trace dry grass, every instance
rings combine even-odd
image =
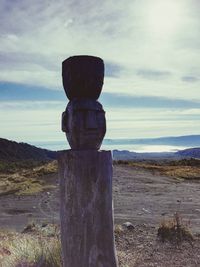
[[[161,241],[164,242],[168,241],[177,245],[180,245],[183,241],[187,241],[188,242],[192,245],[192,241],[194,240],[193,236],[189,228],[189,223],[184,223],[179,213],[177,211],[172,218],[167,220],[163,220],[160,225],[158,229],[158,236]]]
[[[62,267],[61,252],[61,245],[59,235],[59,230],[57,226],[48,224],[44,227],[42,227],[33,223],[33,224],[28,225],[22,233],[0,231],[0,267]],[[119,262],[119,266],[124,267],[134,266],[137,259],[137,257],[133,257],[131,249],[124,250],[124,241],[126,244],[126,240],[123,240],[126,230],[118,224],[115,229],[115,236],[119,247],[122,241],[122,249],[117,250],[117,254]]]
[[[34,168],[27,169],[21,168],[20,168],[14,173],[0,173],[0,196],[11,194],[22,195],[27,195],[36,194],[45,190],[50,190],[50,189],[55,187],[54,185],[48,184],[48,180],[42,178],[45,176],[56,173],[57,171],[57,163],[58,162],[54,161],[49,163],[45,163],[44,165],[34,166]]]
[[[157,230],[147,226],[137,226],[131,231],[118,224],[115,228],[115,238],[119,267],[142,267],[159,266],[166,267],[171,266],[175,267],[184,266],[189,266],[193,267],[200,266],[199,251],[199,242],[198,238],[195,239],[193,248],[188,242],[183,243],[181,248],[177,248],[170,243],[162,243],[157,240],[156,237]],[[0,267],[61,267],[61,245],[59,235],[59,228],[55,225],[45,225],[41,226],[33,224],[27,226],[23,233],[10,232],[0,231]]]
[[[45,267],[61,267],[61,248],[59,236],[58,229],[55,225],[49,225],[46,227],[41,227],[33,226],[28,233],[17,233],[1,232],[0,237],[0,267],[34,267],[38,266]]]
[[[157,172],[162,175],[170,176],[174,178],[181,179],[195,180],[199,180],[200,178],[200,160],[194,159],[188,159],[190,160],[164,161],[136,161],[138,162],[130,161],[116,161],[115,164],[119,164],[133,167],[146,169],[151,171],[153,172]]]
[[[27,164],[24,162],[13,165],[13,169],[9,164],[10,167],[3,171],[0,171],[0,196],[11,194],[20,195],[30,195],[39,193],[45,190],[49,190],[55,187],[53,184],[48,183],[48,179],[44,179],[44,177],[56,173],[58,168],[57,161],[47,162],[48,163],[40,162],[32,162]],[[154,161],[149,162],[147,161],[133,162],[135,161],[118,161],[113,164],[124,164],[127,166],[131,166],[133,167],[147,169],[153,172],[158,172],[159,174],[173,177],[177,179],[181,179],[196,180],[200,179],[200,160],[190,159],[192,160],[166,161],[162,162]]]
[[[49,174],[57,173],[58,169],[57,161],[52,161],[52,162],[44,164],[44,165],[33,168],[33,175],[37,177],[38,177]]]

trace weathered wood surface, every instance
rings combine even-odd
[[[66,110],[62,116],[62,129],[66,134],[67,139],[71,148],[77,150],[87,150],[91,149],[95,150],[99,150],[105,134],[106,132],[106,124],[105,113],[100,103],[94,100],[90,99],[77,99],[75,100],[71,100],[68,104]]]
[[[113,229],[112,189],[112,159],[110,151],[98,151],[88,150],[82,151],[68,150],[60,154],[59,159],[60,192],[61,194],[61,208],[60,212],[61,226],[61,238],[63,254],[63,259],[64,267],[117,267],[115,252]]]

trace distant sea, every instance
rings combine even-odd
[[[151,152],[174,152],[188,148],[190,147],[188,146],[184,146],[160,144],[143,144],[135,142],[133,145],[130,141],[131,140],[115,139],[105,139],[101,147],[101,150],[127,150],[136,152],[140,153]],[[30,144],[43,148],[54,151],[70,149],[69,145],[68,145],[67,141],[40,141],[38,142],[30,142]]]

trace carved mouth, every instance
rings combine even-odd
[[[98,137],[99,135],[99,133],[97,132],[88,132],[83,134],[85,135],[83,136],[94,136]]]

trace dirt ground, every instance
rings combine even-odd
[[[162,176],[157,173],[130,166],[115,165],[113,176],[113,188],[114,210],[115,223],[121,223],[129,221],[135,225],[144,223],[156,227],[163,218],[168,218],[178,211],[186,222],[189,223],[194,232],[200,233],[200,181],[178,181],[169,177]],[[18,230],[22,230],[26,224],[33,221],[40,222],[59,222],[59,191],[58,186],[53,190],[37,194],[38,195],[22,196],[8,195],[0,197],[0,228],[12,228]],[[45,177],[51,183],[58,185],[58,179],[57,175],[53,174]]]
[[[194,267],[200,266],[200,181],[178,181],[170,177],[162,176],[157,173],[139,168],[120,165],[114,165],[113,186],[114,210],[115,224],[121,224],[128,221],[132,223],[134,227],[133,231],[125,230],[116,232],[116,242],[119,261],[119,266],[128,267],[174,267]],[[14,229],[20,232],[28,223],[37,222],[59,223],[59,190],[57,185],[56,189],[38,194],[33,196],[22,196],[8,195],[0,197],[0,229]],[[180,212],[183,219],[194,234],[195,240],[192,247],[190,243],[186,242],[179,247],[169,244],[164,244],[157,241],[157,230],[160,222],[164,219],[172,217],[175,212]],[[53,174],[45,177],[50,183],[58,185],[58,179],[57,175]]]
[[[115,213],[115,218],[117,223],[127,221],[131,221],[134,225],[143,223],[154,226],[157,226],[162,219],[171,217],[176,212],[180,212],[183,219],[189,223],[195,232],[200,232],[200,181],[178,181],[175,179],[170,177],[162,176],[155,172],[151,172],[140,168],[121,166],[115,166],[114,170],[113,189]]]
[[[153,227],[146,225],[138,225],[131,231],[126,231],[119,233],[115,235],[116,244],[118,257],[119,267],[200,267],[200,237],[195,235],[195,239],[192,244],[192,245],[188,242],[184,242],[177,246],[175,244],[167,243],[163,243],[157,239],[157,229]]]

